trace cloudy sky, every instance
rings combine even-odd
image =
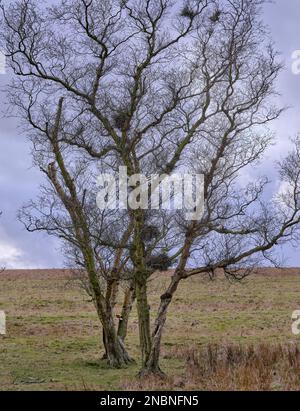
[[[27,233],[21,224],[17,221],[16,214],[21,205],[37,194],[41,177],[38,171],[31,166],[30,148],[21,132],[17,129],[16,122],[12,119],[0,118],[0,209],[3,213],[0,222],[0,266],[4,265],[9,268],[35,268],[58,267],[64,265],[59,253],[59,245],[52,239],[45,235]],[[267,154],[263,172],[270,175],[274,179],[273,189],[276,190],[276,183],[273,164],[274,160],[278,159],[286,153],[289,147],[289,138],[300,132],[300,76],[292,73],[292,55],[296,50],[300,50],[300,0],[278,0],[273,4],[269,4],[265,9],[265,20],[270,28],[271,34],[277,49],[281,52],[285,67],[278,82],[278,89],[281,94],[280,101],[281,105],[287,105],[291,108],[272,126],[277,136],[277,144]],[[285,264],[291,266],[300,266],[300,254],[299,249],[293,249],[288,247],[280,251],[285,257]],[[2,88],[8,80],[8,75],[0,75],[0,87]],[[0,99],[2,107],[5,100],[5,95],[0,90]]]

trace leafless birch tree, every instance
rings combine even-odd
[[[111,284],[124,278],[132,294],[126,295],[125,312],[132,304],[132,295],[136,295],[142,362],[142,374],[161,374],[159,359],[161,340],[169,306],[180,282],[190,277],[222,268],[228,277],[239,278],[246,274],[247,269],[265,258],[272,259],[271,252],[275,246],[289,240],[297,240],[299,219],[299,169],[295,161],[299,158],[299,141],[295,141],[295,151],[278,167],[286,190],[270,202],[264,204],[263,193],[268,180],[264,178],[246,185],[241,180],[242,171],[257,165],[272,140],[267,124],[279,117],[282,110],[273,104],[274,84],[281,67],[260,17],[264,0],[121,0],[61,0],[49,8],[31,0],[19,0],[2,6],[2,33],[1,38],[14,78],[8,91],[11,105],[25,121],[32,141],[34,161],[49,181],[38,204],[33,203],[24,211],[28,229],[44,230],[65,240],[68,245],[67,254],[88,273],[88,282],[108,343],[107,351],[112,364],[121,365],[129,361],[122,339],[118,338],[113,316],[114,299]],[[185,221],[184,213],[147,210],[99,211],[95,203],[95,178],[99,172],[117,172],[119,166],[127,166],[129,176],[140,173],[160,175],[183,171],[205,175],[205,212],[200,221]],[[168,287],[160,298],[160,306],[151,331],[147,286],[149,277],[154,269],[163,269],[173,265],[175,270]]]

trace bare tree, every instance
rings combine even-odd
[[[18,108],[29,127],[35,161],[52,185],[45,187],[39,204],[32,203],[25,213],[28,228],[45,230],[65,240],[68,245],[67,254],[88,273],[88,283],[109,345],[108,354],[118,365],[129,361],[122,340],[118,337],[112,314],[115,300],[111,285],[128,280],[124,308],[125,321],[119,327],[126,326],[132,301],[136,297],[142,358],[142,374],[160,373],[159,358],[162,334],[169,306],[180,282],[190,276],[213,272],[221,267],[228,277],[238,279],[247,274],[247,269],[262,259],[272,259],[271,251],[276,245],[292,239],[296,240],[299,220],[298,169],[292,162],[297,150],[281,166],[281,178],[288,181],[286,193],[267,205],[263,201],[263,193],[268,180],[264,178],[245,186],[240,179],[242,171],[257,164],[273,138],[267,128],[268,123],[278,118],[282,111],[273,104],[274,84],[281,67],[260,18],[263,0],[158,0],[105,0],[100,2],[91,0],[65,0],[54,6],[46,8],[31,0],[21,0],[2,7],[2,44],[6,47],[9,64],[15,75],[9,91],[11,105]],[[142,209],[100,212],[95,205],[95,184],[91,177],[99,171],[117,173],[119,166],[127,166],[129,176],[140,173],[169,175],[175,172],[186,171],[205,175],[205,213],[199,221],[185,221],[184,213]],[[165,269],[174,265],[175,270],[169,285],[162,296],[154,327],[151,333],[147,286],[150,275],[156,269]]]

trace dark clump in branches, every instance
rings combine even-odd
[[[192,19],[194,18],[196,14],[189,6],[185,6],[182,10],[180,14],[182,17],[186,17],[187,18]]]
[[[222,12],[218,9],[217,9],[210,18],[210,20],[214,23],[215,23],[219,22],[220,18]]]
[[[119,110],[118,112],[114,114],[113,119],[116,128],[117,128],[122,131],[128,131],[130,127],[130,119],[128,113],[124,110]]]
[[[152,225],[147,225],[149,226],[145,226],[142,231],[142,236],[145,242],[150,242],[158,238],[160,233],[159,234],[159,230],[156,226]]]
[[[160,253],[162,254],[154,255],[148,258],[147,262],[147,266],[152,269],[154,270],[165,271],[169,269],[172,265],[172,261],[169,256],[165,253]]]

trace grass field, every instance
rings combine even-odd
[[[68,271],[50,270],[42,271],[6,271],[0,275],[0,310],[5,310],[7,317],[7,336],[0,336],[0,390],[110,390],[144,388],[157,388],[157,382],[148,382],[144,387],[142,382],[137,382],[135,377],[139,367],[136,310],[132,312],[127,343],[129,351],[138,363],[121,370],[109,370],[101,359],[102,348],[100,327],[92,304],[86,295],[70,277]],[[218,344],[223,346],[238,345],[255,347],[262,343],[270,347],[274,344],[300,343],[300,339],[291,333],[291,313],[300,308],[300,268],[281,271],[271,270],[263,270],[239,283],[231,283],[222,278],[211,281],[207,278],[201,277],[183,281],[171,306],[163,342],[162,366],[170,378],[164,383],[173,389],[208,389],[205,385],[191,377],[189,373],[196,363],[195,353]],[[156,274],[150,282],[150,295],[151,313],[155,313],[160,293],[168,281],[168,274]],[[285,389],[283,380],[274,377],[273,385],[274,389]],[[300,387],[300,368],[293,373],[293,384]]]

